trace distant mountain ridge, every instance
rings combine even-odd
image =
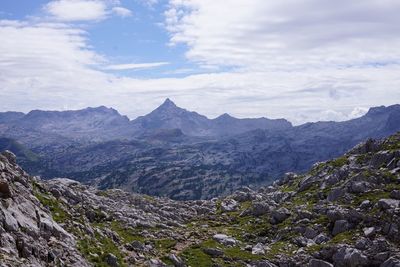
[[[113,109],[102,107],[73,111],[54,112],[50,111],[33,111],[25,115],[18,113],[0,113],[0,137],[8,138],[7,145],[18,141],[17,151],[32,151],[37,157],[36,161],[19,160],[20,164],[33,174],[46,178],[61,177],[68,177],[103,188],[120,188],[125,190],[180,199],[204,199],[227,194],[243,186],[256,186],[268,184],[290,171],[302,172],[312,166],[315,162],[329,160],[344,153],[353,146],[369,138],[379,138],[388,136],[400,130],[400,105],[385,106],[371,108],[363,117],[341,122],[319,122],[293,126],[285,120],[253,119],[238,119],[225,114],[213,119],[178,107],[168,98],[163,104],[152,112],[134,120],[130,120]]]
[[[0,134],[17,138],[23,138],[24,133],[28,131],[34,134],[42,133],[52,137],[57,136],[76,141],[105,141],[117,139],[130,139],[158,130],[165,130],[180,129],[184,135],[202,137],[212,137],[231,136],[255,129],[266,129],[271,130],[284,129],[292,127],[291,123],[283,119],[274,120],[265,118],[251,119],[238,119],[225,114],[215,119],[210,119],[195,112],[191,112],[176,106],[170,99],[166,99],[164,103],[147,115],[131,120],[119,113],[114,109],[103,106],[70,111],[49,111],[33,110],[27,114],[12,112],[0,112]]]

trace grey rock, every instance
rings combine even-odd
[[[203,249],[204,253],[205,253],[213,257],[218,257],[223,255],[224,253],[221,249],[215,248],[205,248]]]
[[[330,263],[322,260],[316,259],[311,259],[309,263],[309,267],[333,267],[333,264]]]
[[[288,209],[284,208],[280,208],[271,212],[271,223],[274,224],[278,224],[282,222],[287,219],[290,215],[290,213]]]
[[[333,188],[328,195],[327,200],[330,202],[336,201],[337,200],[343,196],[344,196],[345,192],[346,191],[342,188]]]
[[[390,197],[397,200],[400,200],[400,190],[394,190],[390,193]]]
[[[351,248],[341,247],[333,256],[333,261],[335,265],[335,266],[342,267],[351,267],[368,266],[369,262],[368,257],[358,250],[353,248]]]
[[[170,254],[169,257],[169,258],[173,263],[175,267],[185,267],[186,265],[183,260],[174,254]]]
[[[369,183],[365,181],[354,181],[352,182],[351,183],[349,189],[350,192],[355,193],[364,193],[368,191],[371,187],[370,183]]]
[[[255,255],[261,255],[265,254],[265,252],[264,245],[261,243],[257,243],[252,249],[252,254]]]
[[[350,229],[350,225],[348,221],[346,220],[339,220],[335,221],[333,230],[332,231],[332,235],[334,236],[338,234],[346,231]]]
[[[275,265],[275,264],[271,262],[266,260],[261,260],[263,261],[259,261],[251,264],[251,267],[277,267],[277,265]]]
[[[270,212],[270,207],[267,203],[259,202],[255,202],[252,204],[251,213],[252,215],[256,216],[260,216],[266,214]]]
[[[381,209],[385,210],[389,209],[393,209],[398,208],[400,204],[400,200],[394,199],[381,199],[378,201],[378,205]]]
[[[16,164],[16,155],[12,152],[8,150],[6,150],[1,153],[4,157],[6,157],[8,161],[8,162],[14,165]]]
[[[0,179],[0,198],[4,198],[4,199],[9,198],[13,197],[12,196],[11,188],[10,187],[8,181],[4,179]]]
[[[11,213],[7,210],[3,209],[4,221],[4,226],[7,231],[15,231],[19,230],[18,222],[17,221]]]
[[[362,209],[366,209],[371,207],[372,205],[371,201],[369,200],[365,200],[360,204],[360,208]]]
[[[392,257],[388,259],[379,266],[381,267],[400,267],[400,259],[393,257]]]
[[[314,238],[314,242],[317,244],[321,244],[326,242],[330,240],[329,237],[328,237],[324,234],[322,233],[318,235]]]
[[[224,212],[232,212],[237,210],[239,206],[238,202],[233,199],[226,199],[221,202],[221,210]]]
[[[237,244],[239,242],[233,238],[228,236],[224,234],[215,234],[213,237],[214,240],[224,245],[229,246],[233,246]]]
[[[364,228],[363,231],[365,236],[368,237],[372,236],[375,232],[375,227],[367,227],[369,228]]]
[[[118,259],[116,256],[110,253],[105,256],[105,260],[108,265],[112,267],[117,267],[119,266]]]
[[[307,227],[305,230],[304,235],[303,233],[304,237],[305,237],[309,239],[314,239],[319,233],[318,231],[310,227]]]

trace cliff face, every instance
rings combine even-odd
[[[315,164],[308,173],[300,175],[289,173],[280,181],[256,191],[244,188],[226,197],[212,200],[180,201],[129,193],[114,189],[101,191],[67,179],[58,179],[42,181],[28,175],[16,165],[14,156],[9,151],[0,156],[1,181],[0,186],[1,208],[1,232],[0,257],[6,266],[88,266],[274,266],[383,266],[400,266],[400,133],[383,140],[370,140],[357,146],[341,157],[325,162]]]
[[[57,223],[49,212],[36,196],[38,181],[24,172],[15,162],[15,156],[9,152],[5,152],[0,155],[0,226],[1,243],[0,252],[0,262],[5,266],[45,266],[49,264],[73,266],[89,266],[89,262],[76,250],[76,240],[74,236]]]

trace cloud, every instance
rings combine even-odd
[[[63,21],[82,21],[101,20],[107,17],[107,6],[104,2],[96,0],[58,0],[50,2],[44,6],[44,10],[49,14],[58,20]]]
[[[126,8],[118,6],[119,7],[113,7],[112,10],[114,13],[121,17],[129,17],[133,15],[132,11]]]
[[[154,68],[162,66],[167,65],[170,63],[168,62],[155,62],[151,63],[134,63],[126,64],[110,65],[105,67],[104,69],[109,70],[136,70],[145,69]]]
[[[98,21],[106,19],[110,14],[115,14],[121,17],[128,17],[132,15],[132,11],[128,9],[121,6],[119,1],[115,0],[54,0],[45,5],[43,8],[44,11],[51,16],[51,18],[64,22],[85,21]]]
[[[188,49],[186,56],[189,60],[202,64],[221,66],[233,66],[250,70],[302,70],[308,68],[346,67],[373,64],[383,65],[398,64],[400,60],[400,37],[397,33],[400,29],[400,18],[396,12],[400,7],[400,2],[395,0],[375,0],[355,1],[339,0],[334,2],[327,0],[308,0],[304,1],[288,0],[276,1],[254,0],[243,1],[231,0],[222,1],[206,0],[170,0],[168,9],[165,13],[166,20],[165,25],[170,34],[170,45],[182,44],[186,45]]]
[[[103,16],[91,16],[92,19],[62,19],[58,16],[51,19],[28,21],[6,20],[0,21],[0,88],[1,110],[18,110],[26,112],[33,109],[73,109],[103,105],[111,106],[132,118],[149,112],[169,96],[180,106],[213,117],[226,112],[238,117],[255,117],[286,118],[297,124],[309,121],[326,120],[343,120],[362,115],[368,107],[398,103],[400,99],[400,77],[398,31],[400,17],[394,14],[398,3],[390,0],[339,1],[309,0],[304,1],[284,0],[278,2],[249,0],[245,1],[176,0],[170,2],[165,16],[171,44],[184,44],[187,48],[186,58],[200,65],[210,67],[200,69],[202,73],[177,74],[172,67],[168,78],[134,78],[122,75],[117,70],[134,69],[163,66],[165,62],[119,64],[98,53],[91,44],[90,35],[85,25],[70,22],[98,20]],[[105,17],[112,15],[112,8],[121,6],[118,1],[100,1],[105,4]],[[160,72],[154,71],[154,77]]]

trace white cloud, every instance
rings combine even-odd
[[[51,16],[51,18],[64,22],[83,21],[99,21],[105,19],[112,14],[117,15],[121,17],[127,17],[132,16],[132,11],[124,7],[120,6],[120,2],[117,0],[54,0],[45,5],[43,8],[44,11]]]
[[[82,21],[101,20],[107,17],[107,6],[104,1],[94,0],[57,0],[48,3],[44,6],[44,10],[55,18],[61,21]]]
[[[167,62],[153,62],[151,63],[136,63],[124,64],[110,65],[105,67],[104,69],[109,70],[136,70],[145,69],[154,68],[170,64]]]
[[[118,7],[113,7],[112,10],[114,13],[121,17],[129,17],[133,15],[132,11],[128,9],[123,7],[117,6]]]
[[[188,49],[186,55],[189,60],[203,64],[222,66],[235,66],[252,70],[302,70],[306,68],[346,67],[355,65],[399,63],[400,57],[400,37],[397,33],[400,29],[400,17],[397,12],[400,8],[400,2],[396,0],[372,0],[356,1],[340,0],[336,1],[322,0],[307,0],[303,1],[293,0],[272,1],[258,0],[239,1],[235,0],[218,1],[210,0],[170,0],[169,9],[165,12],[166,20],[166,26],[171,35],[170,41],[172,45],[181,43],[187,45]]]
[[[362,115],[369,106],[388,105],[400,102],[399,36],[400,16],[394,15],[399,3],[389,0],[374,1],[370,0],[352,2],[341,0],[337,1],[313,0],[300,1],[286,0],[276,2],[251,0],[245,1],[177,0],[171,2],[167,13],[167,22],[172,44],[182,43],[188,46],[187,58],[207,67],[200,70],[211,72],[206,74],[194,74],[179,78],[155,78],[143,79],[126,77],[101,71],[102,67],[115,70],[134,69],[146,67],[159,67],[162,62],[126,64],[119,65],[98,54],[89,44],[88,33],[78,24],[69,24],[77,18],[50,20],[46,23],[23,21],[0,21],[0,97],[3,101],[0,110],[58,109],[65,107],[73,109],[102,105],[112,106],[132,118],[149,112],[167,97],[172,98],[178,105],[212,117],[227,112],[238,117],[255,117],[264,116],[274,118],[284,117],[297,124],[308,121],[325,120],[343,120]],[[109,16],[113,8],[121,5],[116,1],[101,1],[106,4],[105,17]],[[231,71],[215,73],[213,67],[222,68],[232,65],[238,67]]]

